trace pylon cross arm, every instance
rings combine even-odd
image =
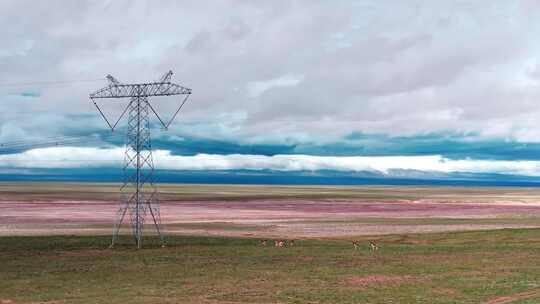
[[[153,82],[151,83],[127,84],[111,84],[89,95],[91,99],[110,98],[122,98],[141,97],[162,96],[183,95],[187,95],[191,94],[191,89],[182,86],[171,82]]]

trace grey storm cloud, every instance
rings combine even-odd
[[[66,1],[0,1],[0,40],[0,84],[33,83],[27,86],[0,86],[0,139],[7,139],[26,135],[38,136],[71,132],[93,132],[105,128],[88,99],[88,94],[107,83],[92,81],[42,86],[35,81],[92,80],[110,73],[125,82],[152,80],[172,68],[175,81],[193,89],[194,95],[172,132],[178,135],[204,137],[256,142],[335,141],[354,132],[412,135],[437,132],[476,133],[480,136],[510,138],[522,141],[540,141],[538,100],[540,100],[539,34],[540,6],[533,1],[189,1]],[[38,98],[21,97],[25,90],[38,91]],[[159,106],[162,111],[172,110],[170,103],[162,102]],[[111,114],[118,110],[118,105],[110,105]]]

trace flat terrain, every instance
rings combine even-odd
[[[230,200],[279,199],[291,198],[304,199],[356,199],[374,201],[417,200],[474,202],[499,202],[503,201],[516,202],[536,202],[540,200],[540,188],[510,187],[461,187],[411,186],[322,186],[232,185],[167,184],[159,184],[160,193],[163,200],[185,201],[196,200],[217,200],[221,201]],[[0,200],[117,200],[120,184],[110,183],[36,183],[29,182],[19,183],[10,183],[2,182],[0,186]]]
[[[512,188],[402,187],[319,187],[160,185],[162,216],[167,234],[167,247],[160,248],[149,227],[143,250],[135,250],[128,235],[121,236],[121,244],[114,249],[108,249],[114,216],[119,205],[118,184],[0,183],[0,304],[123,303],[438,303],[540,303],[540,189]],[[272,241],[279,239],[295,240],[295,246],[283,248],[272,246]],[[369,239],[381,246],[375,253],[369,249]],[[269,246],[260,246],[260,239],[269,239]],[[351,240],[357,240],[361,248],[354,250]]]
[[[274,303],[535,303],[540,302],[540,229],[508,229],[501,230],[428,234],[404,234],[373,237],[381,247],[377,252],[370,252],[366,238],[358,238],[362,247],[355,251],[349,242],[337,240],[299,240],[293,248],[260,247],[257,239],[212,237],[170,237],[168,247],[160,248],[147,239],[146,248],[138,251],[127,245],[114,249],[107,249],[109,238],[84,236],[18,237],[0,237],[0,303]]]
[[[257,186],[235,185],[166,185],[160,185],[162,218],[167,233],[176,235],[225,236],[243,237],[350,238],[360,235],[453,231],[510,228],[531,228],[540,227],[540,189],[532,188],[399,187],[377,186],[340,187],[336,186]],[[119,204],[118,184],[114,184],[4,183],[0,185],[0,235],[50,235],[54,234],[101,235],[110,234]]]

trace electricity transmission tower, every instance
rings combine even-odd
[[[109,85],[91,94],[90,98],[105,121],[113,132],[119,122],[127,112],[128,118],[126,140],[126,147],[123,170],[124,176],[124,182],[120,190],[122,195],[122,204],[117,213],[117,219],[113,231],[111,247],[118,241],[118,237],[121,226],[127,214],[130,218],[132,233],[138,249],[141,247],[145,218],[150,215],[162,245],[165,243],[161,222],[159,203],[157,191],[153,178],[154,167],[150,136],[150,115],[154,114],[164,129],[168,128],[186,102],[191,93],[190,89],[171,82],[172,71],[168,71],[158,82],[127,84],[121,83],[109,74],[107,77]],[[184,95],[182,101],[170,120],[164,121],[156,111],[149,101],[149,97],[156,96],[171,96],[173,95]],[[117,98],[129,98],[129,102],[113,125],[98,105],[95,99],[115,99]]]

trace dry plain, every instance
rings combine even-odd
[[[163,221],[168,235],[166,248],[161,248],[154,237],[148,234],[142,250],[135,250],[129,237],[123,236],[121,245],[109,250],[111,228],[119,199],[118,184],[2,183],[0,190],[0,304],[63,303],[375,303],[540,303],[540,220],[540,189],[528,188],[391,187],[385,186],[338,187],[328,186],[160,185]],[[283,248],[259,246],[260,239],[296,239],[295,246]],[[381,246],[377,252],[369,251],[368,240],[373,240]],[[359,241],[360,249],[355,251],[350,240]]]
[[[376,235],[402,233],[435,232],[508,228],[532,228],[540,226],[540,190],[532,188],[487,188],[360,186],[354,187],[332,186],[270,186],[226,185],[178,185],[166,184],[160,186],[162,219],[168,234],[208,235],[221,236],[315,238],[351,238],[358,235]],[[103,234],[109,234],[119,202],[118,184],[68,184],[46,183],[10,184],[0,184],[0,235]]]

